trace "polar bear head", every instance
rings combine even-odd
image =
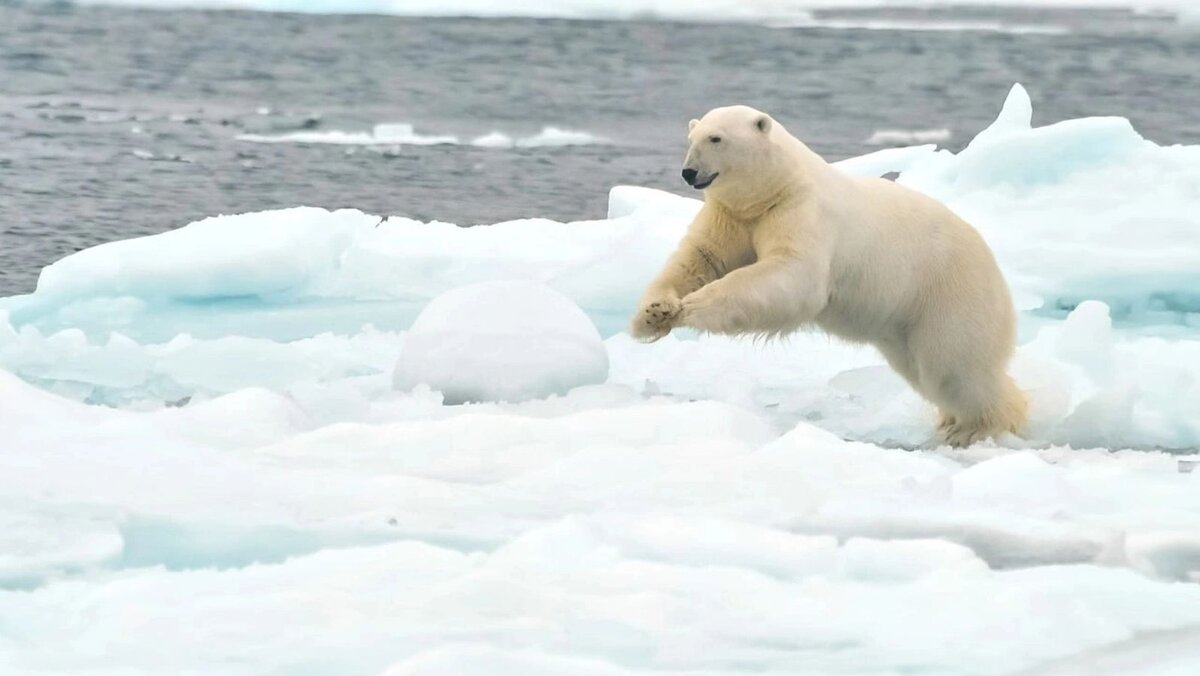
[[[774,169],[773,164],[777,158],[776,145],[772,132],[777,125],[769,115],[748,106],[738,105],[713,109],[698,120],[694,119],[689,122],[689,147],[682,169],[682,178],[695,189],[707,189],[711,186],[720,193],[734,195],[744,191],[755,192],[755,184]]]

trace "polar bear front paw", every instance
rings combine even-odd
[[[682,309],[681,302],[676,298],[662,298],[645,304],[639,309],[631,324],[630,332],[633,337],[643,342],[654,342],[667,335],[674,327]]]
[[[683,300],[680,324],[708,333],[729,333],[736,332],[737,327],[731,325],[729,314],[724,308],[720,296],[707,289],[701,289],[686,296]]]

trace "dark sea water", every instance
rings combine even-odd
[[[971,19],[1056,27],[1066,34],[959,31],[837,29],[660,23],[347,17],[233,12],[161,12],[111,8],[8,4],[0,0],[0,295],[30,291],[40,268],[66,254],[101,242],[171,229],[205,216],[307,204],[472,224],[535,216],[566,220],[604,217],[607,191],[613,184],[642,184],[687,193],[678,176],[687,120],[719,104],[746,103],[769,111],[830,160],[875,150],[865,142],[877,129],[950,129],[949,147],[958,148],[995,116],[1011,83],[1021,81],[1034,97],[1036,124],[1085,115],[1126,115],[1145,136],[1162,143],[1200,143],[1200,37],[1159,18],[1107,12],[911,13],[898,18],[918,22]],[[369,149],[329,145],[265,145],[236,140],[239,133],[280,134],[304,129],[364,131],[381,122],[412,122],[420,133],[471,137],[494,131],[527,136],[550,124],[611,138],[612,145],[503,149],[445,145]],[[842,13],[851,24],[867,15]]]

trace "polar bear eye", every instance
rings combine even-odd
[[[708,139],[710,143],[716,144],[721,142],[721,137],[719,136],[713,135],[715,136],[710,136]]]

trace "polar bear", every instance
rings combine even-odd
[[[1026,419],[1026,398],[1006,373],[1015,343],[1015,314],[1009,291],[992,253],[978,233],[939,201],[885,179],[853,177],[836,170],[766,114],[746,106],[717,108],[689,124],[689,147],[681,174],[687,183],[704,192],[704,203],[678,248],[645,292],[629,331],[634,337],[651,343],[681,325],[712,333],[776,336],[814,325],[837,337],[876,346],[893,369],[940,411],[939,436],[943,442],[959,447],[1003,433],[1017,433]]]

